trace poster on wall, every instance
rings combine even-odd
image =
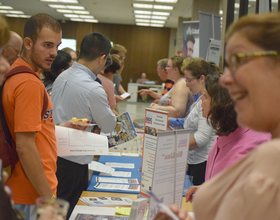
[[[187,58],[188,57],[199,57],[199,21],[185,21],[183,22],[182,37],[182,55]]]

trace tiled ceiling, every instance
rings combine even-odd
[[[0,0],[0,14],[6,16],[21,17],[25,17],[39,13],[46,13],[59,20],[70,20],[71,18],[77,21],[125,24],[134,25],[137,23],[144,25],[150,24],[156,26],[162,26],[172,28],[176,28],[178,23],[178,17],[191,17],[192,5],[192,0],[170,0],[174,3],[167,3],[166,0],[108,0],[69,0],[73,2],[76,1],[79,3],[65,3],[64,0]],[[166,9],[159,9],[158,6],[165,6]],[[77,9],[73,8],[73,6],[81,6]],[[132,6],[140,6],[138,9]],[[12,8],[2,7],[4,6],[9,6]],[[174,9],[169,10],[169,6]]]

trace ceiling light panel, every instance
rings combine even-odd
[[[135,19],[135,21],[139,23],[144,22],[146,23],[147,21],[149,24],[150,20],[140,19]]]
[[[151,27],[164,27],[164,24],[150,24]]]
[[[84,11],[74,10],[73,12],[76,14],[90,14],[90,12],[88,11]]]
[[[136,10],[134,10],[134,13],[137,14],[152,14],[152,12],[150,11]]]
[[[172,10],[175,8],[173,6],[169,6],[159,5],[154,5],[153,8],[159,10]]]
[[[170,13],[168,12],[159,12],[153,11],[152,14],[155,15],[169,16],[170,16]]]
[[[49,4],[47,5],[51,8],[63,9],[67,9],[66,5],[59,5],[53,4]]]
[[[153,5],[145,4],[141,4],[133,3],[133,7],[138,8],[143,8],[152,9],[153,7]]]
[[[72,10],[62,9],[56,9],[57,12],[62,13],[73,13],[73,11]]]
[[[23,13],[25,12],[21,11],[10,10],[9,13],[16,14],[25,14]]]
[[[0,9],[9,10],[13,10],[14,8],[10,6],[6,6],[0,5]]]
[[[79,3],[78,0],[39,0],[42,2],[49,2],[64,3]]]
[[[152,17],[149,15],[135,15],[135,18],[141,18],[150,19]]]
[[[165,24],[166,21],[156,20],[152,20],[149,22],[153,23],[160,24]]]
[[[143,26],[149,26],[149,23],[136,23],[136,25]]]
[[[150,18],[155,19],[162,20],[166,20],[169,18],[165,16],[153,16]]]
[[[79,15],[80,18],[87,19],[94,19],[94,16],[88,15]]]
[[[79,18],[79,15],[73,14],[62,14],[66,17],[71,18]]]
[[[0,10],[0,13],[10,13],[6,10]]]
[[[174,3],[174,4],[178,2],[178,0],[155,0],[155,2],[166,3]]]
[[[74,6],[68,5],[66,6],[68,9],[79,10],[85,10],[85,7],[81,6]]]
[[[98,20],[94,19],[84,19],[85,22],[96,23],[98,23]]]
[[[7,17],[19,17],[19,15],[15,14],[6,14]]]

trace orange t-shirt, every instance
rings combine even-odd
[[[5,84],[3,90],[3,104],[4,114],[8,124],[8,126],[15,141],[15,133],[20,132],[37,132],[35,141],[43,166],[45,175],[54,194],[56,195],[57,179],[55,174],[56,170],[57,150],[56,146],[55,127],[52,112],[53,114],[53,108],[51,100],[48,96],[48,107],[43,119],[41,119],[41,112],[43,107],[45,87],[41,81],[33,75],[29,73],[20,73],[8,79]],[[19,204],[34,205],[36,199],[39,195],[27,177],[22,167],[20,162],[17,162],[10,177],[6,183],[13,191],[13,198],[14,202]],[[26,66],[31,69],[30,65],[18,58],[14,63],[11,68],[14,68],[18,66]]]

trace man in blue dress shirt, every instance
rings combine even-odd
[[[105,64],[111,48],[110,40],[104,35],[99,33],[90,33],[83,38],[80,49],[79,59],[68,69],[58,76],[53,85],[52,98],[54,113],[54,120],[56,124],[64,122],[69,120],[73,117],[80,118],[86,118],[92,123],[97,124],[99,129],[105,133],[112,132],[116,124],[115,116],[112,112],[108,103],[107,96],[101,84],[96,81],[96,76],[103,68]],[[67,219],[70,215],[82,192],[87,189],[88,183],[88,165],[92,160],[94,156],[68,156],[66,157],[58,157],[57,166],[57,174],[58,181],[57,196],[70,202],[70,207],[68,212]],[[87,129],[90,133],[90,128]]]

